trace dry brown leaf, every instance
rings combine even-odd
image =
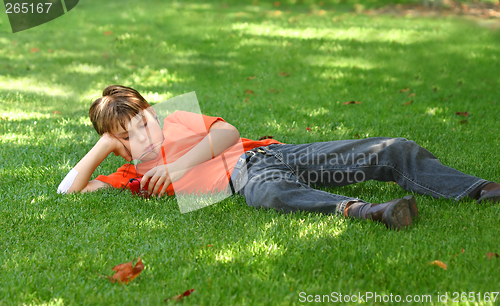
[[[408,95],[408,97],[412,97],[417,95],[414,93],[412,93]]]
[[[109,31],[105,31],[104,34],[105,36],[109,36],[109,35],[113,34],[113,32],[108,30]]]
[[[62,114],[60,113],[62,112],[55,110],[51,113],[54,114]]]
[[[355,134],[355,137],[359,139],[360,139],[360,135],[359,134]]]
[[[293,73],[288,73],[284,71],[283,71],[279,73],[280,76],[284,76],[287,77],[291,75]]]
[[[251,89],[247,89],[246,88],[245,93],[250,94],[255,94],[254,91],[250,90]]]
[[[53,53],[53,50],[52,49],[48,49],[49,54],[50,53]]]
[[[455,253],[457,254],[453,255],[452,259],[453,257],[453,259],[460,255],[460,253]],[[465,250],[463,249],[462,248],[461,253],[464,253]]]
[[[245,100],[242,102],[246,103],[249,103],[250,102],[248,97],[245,97]]]
[[[456,115],[460,115],[466,117],[468,117],[469,113],[467,111],[465,112],[461,112],[459,111],[454,114]]]
[[[433,265],[435,265],[445,270],[447,270],[447,265],[441,261],[437,260],[432,261],[430,264]]]
[[[404,88],[406,89],[401,89],[400,92],[401,93],[407,92],[411,89],[409,88]]]
[[[247,80],[251,80],[255,79],[256,76],[255,75],[253,76],[247,77]]]
[[[195,289],[190,289],[186,291],[179,295],[169,298],[165,299],[166,304],[171,299],[179,301],[180,300],[184,297],[189,296],[194,290]]]
[[[349,102],[344,102],[343,105],[356,104],[361,104],[361,102],[359,101],[347,101]]]
[[[30,52],[33,53],[40,51],[38,50],[40,49],[35,47],[31,49]]]
[[[409,105],[413,103],[413,100],[406,102],[405,105]]]
[[[277,93],[281,92],[281,89],[277,90],[273,88],[272,88],[267,91],[270,93]]]
[[[279,7],[280,6],[280,2],[279,1],[276,1],[272,4],[276,7]]]
[[[141,258],[139,256],[137,263],[133,266],[133,262],[123,263],[115,266],[111,269],[116,272],[112,277],[108,277],[109,280],[114,283],[114,282],[118,281],[118,282],[127,284],[134,279],[141,273],[144,268]]]
[[[491,258],[497,258],[500,256],[496,253],[494,253],[488,252],[487,255],[488,260],[491,260]]]

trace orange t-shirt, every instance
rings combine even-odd
[[[239,157],[246,151],[258,147],[282,143],[273,139],[267,139],[260,141],[256,141],[244,138],[240,138],[237,144],[226,150],[212,159],[202,163],[188,170],[182,178],[167,187],[167,194],[170,195],[181,192],[186,193],[206,192],[211,193],[217,190],[222,190],[227,188],[229,182],[229,178]],[[222,118],[203,115],[182,111],[176,111],[164,119],[163,134],[165,139],[162,145],[163,156],[159,158],[161,164],[173,162],[188,152],[207,136],[210,128],[212,124],[219,120],[225,122]],[[143,177],[138,175],[133,165],[129,164],[124,164],[114,173],[106,176],[100,175],[95,179],[110,184],[116,188],[123,188],[131,178]]]

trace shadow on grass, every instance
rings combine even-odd
[[[483,31],[473,36],[475,26],[431,19],[406,20],[382,16],[371,17],[342,13],[330,13],[326,16],[306,17],[298,13],[308,7],[290,6],[292,12],[273,17],[273,7],[224,6],[193,1],[189,4],[177,5],[159,4],[137,7],[131,2],[123,2],[123,14],[108,15],[106,8],[117,4],[100,4],[95,16],[87,16],[92,9],[89,5],[73,12],[70,32],[57,31],[55,26],[46,32],[34,30],[2,37],[0,47],[5,51],[0,54],[1,83],[12,86],[0,91],[6,111],[36,112],[49,117],[4,123],[4,131],[22,131],[23,137],[33,137],[42,131],[36,129],[27,134],[34,121],[48,130],[54,131],[57,116],[50,113],[63,110],[62,116],[70,119],[63,128],[75,141],[88,127],[74,122],[77,117],[85,116],[94,95],[98,96],[104,86],[115,83],[133,86],[143,92],[179,94],[196,89],[204,113],[222,115],[230,122],[243,127],[242,132],[260,136],[264,134],[277,134],[292,142],[304,137],[289,128],[294,120],[302,126],[319,125],[329,134],[348,118],[368,118],[373,115],[386,116],[389,109],[394,118],[379,120],[390,123],[409,115],[418,123],[440,128],[449,126],[446,119],[457,111],[465,111],[478,101],[497,101],[500,64],[495,58],[500,50],[499,33]],[[314,116],[302,109],[305,104],[329,110]],[[353,138],[356,128],[347,126],[339,138]],[[133,21],[135,7],[150,18]],[[248,121],[268,124],[255,130],[246,128]],[[341,105],[347,101],[362,101],[361,105]],[[24,150],[41,151],[43,145]],[[308,140],[320,140],[322,136],[317,134]],[[104,35],[106,28],[112,29],[112,35]],[[18,145],[10,144],[14,154]],[[21,155],[28,163],[30,156]],[[279,130],[281,124],[289,131]],[[290,76],[279,75],[283,70]]]
[[[262,13],[246,12],[245,18],[235,17],[241,7],[224,9],[198,2],[198,7],[182,6],[182,14],[192,14],[194,21],[188,28],[188,18],[175,17],[174,10],[158,10],[151,13],[152,23],[145,23],[142,28],[124,28],[119,24],[126,23],[130,16],[111,16],[109,28],[117,28],[113,34],[103,39],[94,40],[89,35],[103,35],[98,30],[98,23],[91,27],[85,26],[93,21],[74,19],[81,32],[68,43],[57,42],[58,47],[70,50],[55,48],[51,54],[47,50],[53,43],[41,43],[47,47],[37,52],[20,57],[13,56],[20,51],[28,53],[29,47],[19,51],[21,44],[0,56],[0,63],[4,64],[4,75],[8,75],[14,79],[28,75],[28,79],[40,82],[46,86],[61,84],[76,93],[100,90],[99,84],[124,83],[147,92],[162,92],[171,91],[182,93],[188,89],[209,88],[215,84],[219,85],[217,96],[224,98],[223,104],[230,104],[245,97],[244,89],[239,86],[251,74],[256,74],[261,86],[265,84],[283,88],[283,93],[288,91],[295,99],[286,99],[289,105],[299,106],[303,91],[320,89],[316,103],[325,98],[335,96],[341,101],[358,97],[368,99],[374,89],[396,85],[412,87],[430,91],[434,88],[418,88],[431,82],[437,87],[447,87],[452,83],[474,83],[478,76],[483,76],[482,83],[490,86],[499,80],[495,73],[498,67],[497,61],[492,61],[490,56],[500,50],[497,42],[491,39],[492,50],[481,50],[463,40],[463,28],[451,30],[446,37],[422,38],[423,42],[399,43],[388,34],[393,27],[374,24],[368,17],[354,16],[358,22],[350,20],[350,16],[334,14],[334,18],[340,16],[341,22],[332,22],[325,18],[298,24],[289,23],[287,19],[292,13],[283,18],[274,18]],[[285,30],[290,30],[328,25],[328,30],[321,28],[315,38],[299,38],[282,35],[270,36],[233,28],[244,23],[254,25],[256,29],[264,29],[270,25]],[[438,21],[428,21],[427,30],[422,33],[414,30],[414,25],[403,22],[400,26],[403,40],[411,39],[408,35],[427,35]],[[203,36],[202,32],[192,30],[218,14],[222,16],[234,15],[226,19],[220,18],[218,26],[205,26],[212,32]],[[340,31],[344,30],[355,29],[352,38],[331,38]],[[30,39],[29,45],[35,46],[38,34],[28,32],[19,40]],[[163,82],[162,69],[177,76],[170,82]],[[374,33],[364,41],[357,39],[355,33],[363,33],[370,30]],[[280,70],[288,70],[293,73],[288,79],[277,76]],[[63,40],[64,36],[57,32],[50,32],[52,41]],[[462,48],[470,49],[477,56],[467,57]],[[9,40],[4,40],[3,48],[9,49]],[[377,36],[382,34],[385,41],[377,41]],[[220,27],[233,30],[217,31]],[[242,43],[246,41],[250,43],[246,48]],[[202,12],[200,20],[194,18]],[[212,95],[211,91],[201,94]],[[295,83],[303,83],[299,88]],[[312,65],[311,60],[319,63]]]

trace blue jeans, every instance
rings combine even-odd
[[[438,159],[428,151],[415,143],[402,138],[385,138],[380,137],[356,140],[345,140],[294,145],[290,144],[275,144],[259,148],[260,152],[251,157],[247,164],[248,181],[239,192],[245,196],[247,204],[254,207],[273,208],[282,212],[313,211],[325,213],[342,213],[348,202],[361,201],[361,199],[348,197],[314,189],[319,186],[343,186],[359,182],[371,180],[395,182],[406,190],[438,198],[442,197],[458,200],[468,196],[472,197],[489,181],[468,175],[449,167],[442,165]]]

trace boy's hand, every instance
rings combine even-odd
[[[176,181],[180,179],[184,175],[185,171],[178,171],[171,173],[168,172],[167,165],[160,165],[153,168],[147,172],[142,178],[140,186],[141,190],[150,178],[148,189],[149,194],[158,194],[158,197],[165,195],[168,187],[171,183]],[[159,189],[163,183],[163,187],[160,191]]]
[[[112,135],[108,133],[104,133],[101,137],[102,140],[105,141],[108,147],[112,153],[116,156],[120,156],[127,160],[129,163],[132,159],[130,154],[125,147],[117,138]]]

